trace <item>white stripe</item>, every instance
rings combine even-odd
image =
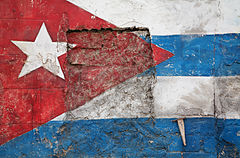
[[[154,99],[154,113],[157,118],[163,118],[165,117],[170,118],[175,117],[179,118],[184,117],[205,117],[207,116],[212,117],[232,119],[240,119],[240,76],[209,77],[205,77],[175,76],[157,76],[157,82],[154,87],[153,93]]]
[[[182,76],[184,77],[178,76],[174,77],[164,76],[157,77],[157,82],[155,86],[153,91],[154,101],[154,110],[156,117],[186,117],[191,116],[189,117],[196,116],[214,116],[214,90],[213,77],[196,77]]]
[[[74,110],[61,115],[53,120],[71,120],[100,119],[123,118],[155,117],[156,118],[170,118],[193,117],[213,117],[233,119],[240,119],[240,76],[220,77],[209,77],[171,76],[159,76],[155,80],[153,76],[145,76],[141,77],[134,77],[105,92],[84,105]]]
[[[238,0],[192,0],[129,0],[67,0],[70,2],[105,20],[119,27],[129,27],[133,26],[144,27],[149,27],[151,35],[161,35],[184,34],[209,34],[236,33],[240,33],[240,1]]]

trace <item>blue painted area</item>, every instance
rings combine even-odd
[[[156,66],[157,76],[234,76],[240,74],[240,38],[239,34],[220,34],[218,35],[183,35],[161,36],[152,36],[152,43],[175,54],[174,56]]]
[[[216,76],[220,76],[225,75],[225,76],[238,75],[240,74],[240,38],[239,34],[224,34],[222,35],[215,35],[215,56],[217,60],[216,59],[215,70],[215,74]]]
[[[218,120],[216,123],[218,129],[217,130],[217,135],[216,135],[218,139],[217,149],[221,157],[226,157],[239,158],[240,156],[240,134],[239,136],[240,130],[240,120]]]
[[[161,119],[139,118],[137,119],[118,119],[96,120],[89,120],[67,121],[61,122],[51,121],[23,135],[16,138],[0,147],[0,157],[102,157],[170,157],[179,157],[183,156],[185,158],[210,157],[239,157],[239,150],[240,152],[239,142],[240,136],[237,135],[240,129],[240,120],[227,120],[211,118],[190,118],[185,120],[187,146],[183,147],[177,123],[172,121],[174,119]]]

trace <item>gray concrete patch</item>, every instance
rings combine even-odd
[[[81,106],[74,110],[65,113],[54,119],[55,120],[63,120],[96,119],[119,118],[127,118],[150,117],[154,117],[153,110],[153,102],[152,89],[156,81],[154,75],[148,75],[146,76],[138,77],[134,77],[106,91],[97,97],[86,103],[85,105]]]
[[[221,118],[232,118],[232,119],[236,118],[240,118],[240,76],[231,76],[227,77],[216,77],[215,80],[215,95],[216,113],[216,117]]]

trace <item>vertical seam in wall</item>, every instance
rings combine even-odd
[[[150,72],[150,76],[152,77],[149,77],[154,79],[152,80],[150,88],[151,88],[150,95],[149,97],[151,97],[150,103],[151,101],[150,108],[150,117],[154,120],[156,116],[155,112],[154,103],[154,99],[153,90],[155,87],[157,81],[156,74],[156,66],[154,66],[154,70],[152,75]],[[152,37],[150,32],[148,29],[148,33],[145,38],[149,38],[150,42],[150,46],[152,53],[153,62],[155,62],[154,59],[152,45]]]
[[[72,121],[76,119],[72,113],[71,108],[71,106],[69,102],[66,101],[68,100],[67,97],[68,97],[67,94],[68,93],[69,93],[67,89],[69,89],[68,81],[66,79],[65,83],[66,81],[65,90],[65,98],[64,103],[65,101],[65,106],[66,110],[65,115],[63,119],[65,121],[70,120]],[[68,38],[67,40],[67,53],[68,53],[70,49],[71,51],[71,48],[68,42]],[[66,66],[68,64],[67,59],[68,61],[68,54],[65,60],[65,62]],[[67,73],[69,77],[70,75],[69,70],[67,70]]]
[[[214,110],[214,118],[216,118],[216,93],[215,95],[216,91],[216,76],[215,67],[216,69],[215,62],[215,47],[216,35],[214,35],[214,42],[213,46],[214,44],[213,55],[213,98],[214,96],[213,100],[213,104],[214,108],[213,106]]]
[[[217,79],[216,72],[216,60],[215,62],[216,58],[216,34],[214,34],[214,45],[213,56],[214,54],[213,59],[213,78],[214,93],[213,97],[214,95],[214,111],[215,127],[215,134],[216,140],[215,149],[217,156],[216,154],[217,158],[221,157],[220,156],[220,151],[218,151],[218,146],[220,142],[219,141],[219,131],[220,133],[218,126],[218,120],[219,122],[217,114],[216,110],[217,112],[216,101],[216,77]],[[221,15],[222,13],[220,7],[221,0],[219,0],[218,3],[217,8],[219,12],[219,15],[218,15],[221,20]],[[217,24],[216,27],[219,27],[219,24]]]
[[[214,34],[214,41],[213,46],[214,44],[213,57],[213,81],[214,95],[213,94],[214,100],[213,98],[214,104],[213,102],[214,108],[214,118],[218,119],[217,118],[217,114],[216,110],[217,112],[216,101],[216,77],[217,79],[216,72],[216,61],[215,63],[216,57],[216,46],[215,48],[216,40],[216,34]],[[221,2],[221,0],[218,0],[217,11],[218,9],[219,14],[220,15],[218,15],[221,20],[221,18],[222,14],[220,6]],[[219,27],[218,22],[215,29],[217,30],[218,25]]]

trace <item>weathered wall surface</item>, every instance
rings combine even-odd
[[[2,0],[0,6],[0,157],[175,157],[235,157],[240,157],[240,39],[239,35],[240,13],[239,8],[240,4],[239,0],[208,0],[194,1],[188,0],[178,1],[153,0],[131,1],[103,0],[99,1],[87,0]],[[180,128],[175,120],[184,117],[186,143],[184,147]]]
[[[65,157],[100,157],[98,156],[107,157],[172,157],[176,158],[187,157],[238,157],[239,142],[237,142],[235,134],[222,132],[223,130],[232,131],[232,130],[226,128],[234,124],[237,125],[237,121],[221,120],[216,120],[212,118],[194,118],[185,120],[187,143],[186,148],[182,144],[181,137],[176,122],[172,122],[173,119],[163,119],[140,118],[136,119],[118,119],[96,120],[87,120],[56,122],[49,122],[30,132],[6,144],[1,147],[1,153],[4,157],[5,155],[28,157],[29,155],[39,157]],[[232,134],[233,138],[228,136]],[[233,143],[238,144],[238,146],[234,145]],[[8,150],[10,147],[12,150]]]

